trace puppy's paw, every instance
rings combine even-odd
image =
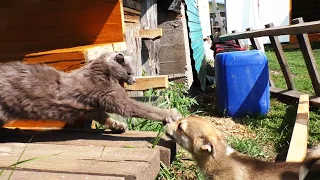
[[[127,129],[127,124],[126,124],[122,122],[115,121],[113,122],[112,123],[110,126],[107,127],[111,130],[112,133],[119,134],[124,133]]]
[[[169,116],[165,119],[165,123],[169,123],[175,121],[176,121],[182,118],[182,115],[178,112],[176,108],[172,108],[174,109],[170,109]]]

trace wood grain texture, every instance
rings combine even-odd
[[[124,40],[123,29],[123,15],[122,6],[119,0],[104,0],[106,1],[96,0],[89,1],[83,0],[57,0],[53,1],[49,0],[34,1],[20,1],[2,0],[0,4],[1,9],[0,14],[0,61],[15,60],[21,60],[27,54],[35,53],[44,51],[96,44],[112,42],[120,42]]]
[[[59,70],[61,70],[67,72],[80,68],[88,62],[86,58],[86,54],[90,51],[103,51],[98,49],[99,48],[104,50],[105,51],[109,50],[110,51],[122,51],[126,49],[126,44],[123,42],[119,42],[117,43],[94,44],[93,45],[81,46],[69,48],[51,50],[37,53],[27,54],[23,59],[24,62],[28,64],[46,64],[50,66],[52,66]]]
[[[155,29],[139,30],[139,37],[143,38],[152,39],[160,37],[162,37],[163,33],[162,28],[157,28]]]
[[[293,34],[313,33],[319,33],[320,31],[320,19],[319,21],[307,22],[304,23],[287,26],[282,26],[269,28],[267,29],[255,30],[247,32],[232,33],[230,34],[222,35],[218,38],[222,41],[232,40],[239,39],[244,39],[254,37],[271,36],[275,36]]]
[[[270,41],[276,56],[279,63],[284,77],[286,82],[287,88],[287,89],[292,90],[294,90],[295,89],[291,73],[290,69],[281,44],[278,37],[276,36],[269,36]],[[275,24],[271,23],[264,26],[267,28],[270,28],[275,26],[273,25]]]
[[[168,88],[169,84],[168,77],[167,75],[159,75],[157,76],[150,76],[136,77],[136,83],[135,83],[132,85],[125,84],[125,89],[128,90],[134,91],[139,90],[141,91],[151,89]]]
[[[316,62],[311,45],[307,34],[305,33],[301,34],[298,34],[296,35],[300,48],[301,51],[305,61],[306,66],[308,70],[309,76],[311,80],[315,93],[318,96],[320,96],[320,76],[318,70],[318,68]],[[294,24],[303,24],[303,20],[302,18],[298,18],[291,21]]]
[[[306,156],[307,152],[308,135],[309,123],[309,96],[310,95],[306,94],[300,96],[295,125],[293,131],[286,161],[289,162],[302,162]]]

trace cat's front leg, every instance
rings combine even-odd
[[[122,96],[118,101],[114,103],[106,109],[107,111],[111,113],[115,113],[121,115],[125,117],[135,117],[161,121],[165,123],[167,123],[178,120],[183,117],[182,116],[175,108],[173,109],[164,109],[152,106],[132,99],[126,96]]]
[[[93,118],[93,119],[101,124],[104,124],[108,130],[109,129],[110,129],[112,133],[118,133],[116,134],[124,133],[127,129],[127,124],[122,122],[117,121],[111,118],[106,112],[102,111],[100,112],[98,112],[94,113]]]

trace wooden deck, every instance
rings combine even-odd
[[[155,179],[160,169],[160,160],[167,165],[169,165],[176,153],[176,144],[164,137],[154,149],[151,148],[152,144],[150,143],[158,133],[150,132],[140,132],[130,131],[124,134],[112,134],[102,131],[56,131],[25,131],[4,129],[0,129],[0,171],[6,169],[0,177],[6,179],[11,174],[12,165],[18,161],[20,155],[22,154],[21,161],[33,158],[39,158],[28,162],[19,164],[11,177],[13,179],[60,179],[64,178],[69,179],[129,179],[140,179],[142,180]],[[32,138],[31,143],[26,143]],[[26,146],[26,151],[22,153]]]

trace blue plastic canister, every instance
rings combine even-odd
[[[216,55],[215,62],[215,67],[216,87],[218,108],[229,116],[234,117],[242,117],[246,115],[250,115],[267,114],[269,110],[270,104],[269,80],[268,63],[267,58],[263,52],[256,50],[252,50],[250,51],[240,51],[220,53]]]

